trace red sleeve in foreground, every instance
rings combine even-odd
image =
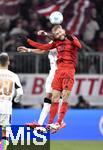
[[[28,44],[36,48],[43,50],[49,50],[53,48],[53,44],[52,43],[50,44],[44,44],[37,42],[34,41],[30,39],[28,39],[27,42]]]
[[[82,48],[82,46],[78,39],[74,36],[73,35],[73,40],[74,38],[73,42],[76,47],[81,48]]]

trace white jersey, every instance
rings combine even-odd
[[[48,56],[50,63],[50,69],[53,70],[57,69],[57,62],[56,64],[57,58],[57,50],[55,49],[51,50],[50,49]]]
[[[51,50],[50,49],[48,56],[50,63],[50,69],[49,74],[46,80],[45,87],[46,93],[52,93],[52,89],[51,85],[54,77],[55,71],[57,68],[57,62],[56,64],[57,60],[57,50],[55,49]]]
[[[22,87],[18,76],[14,73],[6,69],[0,69],[0,114],[12,114],[12,102],[13,98],[17,91],[17,89],[21,90],[21,92],[20,92],[22,96],[23,92]]]

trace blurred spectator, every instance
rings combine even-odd
[[[10,31],[10,35],[14,35],[21,34],[27,35],[28,33],[24,28],[26,24],[27,26],[27,22],[24,22],[24,19],[23,21],[20,17],[20,19],[18,19],[15,27]],[[25,24],[24,25],[24,23],[25,23]]]
[[[17,47],[21,45],[21,42],[17,40],[18,34],[13,34],[15,35],[10,35],[8,38],[8,40],[5,40],[5,42],[3,46],[3,50],[7,52],[15,52],[17,48]]]
[[[97,47],[96,47],[98,51],[103,52],[103,32],[102,30],[99,34],[97,41]]]
[[[75,108],[85,109],[90,108],[90,106],[88,102],[84,99],[82,95],[81,94],[78,98],[78,102],[75,106]]]
[[[12,36],[8,39],[10,40],[7,40],[3,46],[3,49],[8,52],[14,52],[15,50],[16,40],[14,36]]]
[[[99,24],[101,29],[103,30],[103,0],[92,0],[92,1],[95,5],[95,7],[97,11],[97,17],[98,15],[97,20],[97,21]]]
[[[8,17],[4,16],[3,18],[0,18],[0,32],[7,32],[8,29],[10,25],[10,19],[9,21]]]
[[[96,32],[100,29],[98,24],[96,20],[96,10],[94,7],[92,10],[92,14],[90,22],[87,24],[86,29],[83,35],[83,39],[87,44],[91,46],[96,34]]]
[[[95,64],[93,58],[92,60],[91,58],[90,63],[88,67],[88,73],[91,74],[96,74],[97,72]]]

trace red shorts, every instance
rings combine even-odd
[[[65,69],[58,69],[56,70],[54,78],[52,84],[52,89],[62,91],[63,90],[67,90],[71,91],[73,86],[74,82],[75,69],[74,68],[72,69],[67,69],[69,70]]]

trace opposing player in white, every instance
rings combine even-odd
[[[7,139],[5,129],[6,126],[11,124],[12,107],[12,103],[13,97],[15,102],[19,102],[20,99],[23,94],[23,90],[18,76],[14,73],[9,70],[8,69],[9,63],[10,65],[9,57],[7,53],[1,53],[0,56],[0,125],[2,128],[2,138],[0,142],[0,150],[4,150],[4,149],[6,150],[7,146],[6,141],[7,143]]]
[[[49,74],[46,80],[45,86],[46,96],[44,100],[44,106],[40,115],[38,122],[38,124],[43,125],[44,121],[47,116],[49,111],[50,111],[51,102],[52,94],[52,88],[51,87],[52,81],[54,77],[55,71],[57,67],[56,65],[57,55],[57,50],[55,49],[51,51],[50,51],[48,55],[49,60],[50,64],[50,67]]]
[[[33,128],[42,126],[43,125],[46,118],[50,110],[51,105],[52,93],[52,89],[51,85],[54,77],[55,71],[57,68],[57,63],[56,65],[57,57],[57,50],[55,49],[50,51],[49,52],[48,56],[50,63],[50,69],[49,74],[46,80],[45,87],[46,95],[44,99],[44,105],[40,115],[39,119],[37,123],[36,122],[30,123],[28,125]],[[31,52],[39,54],[42,54],[46,52],[43,50],[42,51],[38,49],[33,49],[27,48],[23,46],[19,46],[17,50],[21,52]],[[63,128],[67,125],[63,122],[61,126],[61,128]]]

